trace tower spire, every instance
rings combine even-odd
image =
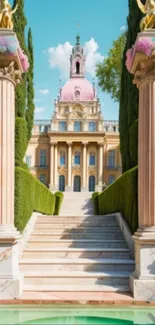
[[[76,45],[80,45],[80,38],[79,31],[80,25],[78,21],[77,24],[77,32],[76,41]]]

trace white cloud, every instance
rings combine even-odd
[[[63,44],[58,44],[58,46],[56,47],[51,47],[48,49],[49,59],[49,63],[51,68],[57,68],[60,72],[60,74],[61,78],[66,79],[69,77],[70,61],[70,57],[72,49],[72,46],[68,41]],[[97,63],[103,61],[104,57],[100,54],[99,49],[98,43],[93,39],[95,38],[91,38],[88,42],[85,43],[84,47],[84,51],[87,56],[86,63],[86,70],[91,76],[95,76],[95,72],[96,66]]]
[[[40,93],[43,95],[45,95],[49,94],[50,91],[47,89],[40,89],[39,92]]]
[[[86,55],[87,59],[86,60],[86,70],[90,75],[94,77],[95,76],[96,68],[96,64],[103,61],[104,59],[104,58],[99,51],[99,47],[97,42],[93,39],[95,38],[91,38],[88,42],[85,43],[84,47],[84,51]]]
[[[123,32],[126,30],[126,25],[124,25],[120,27],[120,31]]]
[[[45,110],[46,106],[42,106],[44,107],[36,107],[35,110],[35,114],[42,112]]]
[[[48,49],[49,59],[49,63],[51,68],[57,68],[61,71],[60,72],[61,77],[65,79],[68,78],[69,74],[69,68],[70,64],[69,60],[71,53],[72,49],[72,45],[68,42],[63,43],[65,44],[58,44],[58,46],[56,47],[51,47]]]

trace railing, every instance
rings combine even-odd
[[[70,130],[66,130],[64,131],[52,129],[51,125],[52,121],[47,119],[43,120],[34,120],[34,122],[33,133],[37,133],[41,134],[46,133],[50,131],[55,132],[66,132],[70,133],[74,132],[78,133],[82,132],[83,133],[89,132],[93,133],[97,132],[98,133],[101,131],[92,131],[86,130],[88,131],[79,130],[81,131]],[[114,132],[119,132],[118,121],[116,120],[104,120],[103,123],[103,132],[113,133]]]

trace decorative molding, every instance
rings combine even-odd
[[[0,69],[0,78],[2,77],[6,78],[10,80],[15,84],[13,85],[18,85],[20,82],[22,78],[22,72],[19,70],[15,69],[15,61],[12,61],[8,66]]]
[[[153,56],[154,57],[144,59],[142,60],[140,56],[139,59],[140,60],[141,60],[137,65],[136,70],[134,74],[133,84],[136,84],[138,88],[143,82],[150,82],[150,78],[151,80],[155,80],[155,57]]]
[[[73,173],[74,175],[79,174],[77,175],[81,174],[81,170],[79,165],[75,165],[73,166],[72,167]]]
[[[96,175],[96,166],[88,166],[89,175]]]
[[[67,170],[66,166],[58,166],[58,171],[59,173],[63,173],[66,174]]]

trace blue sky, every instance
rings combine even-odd
[[[76,26],[78,20],[80,23],[80,29],[81,43],[89,53],[89,72],[88,77],[91,81],[93,77],[94,65],[97,59],[105,57],[113,41],[120,35],[122,26],[126,25],[126,19],[128,12],[128,0],[80,0],[76,1],[70,0],[48,0],[44,1],[38,0],[25,0],[25,11],[29,25],[32,29],[34,45],[35,61],[35,92],[36,118],[41,118],[45,119],[51,117],[54,107],[53,102],[58,94],[60,76],[62,76],[62,85],[64,84],[65,78],[69,73],[66,72],[68,61],[64,64],[62,61],[67,57],[70,46],[75,44],[75,39],[77,31]],[[113,102],[110,96],[99,90],[99,95],[102,106],[103,115],[105,119],[118,119],[118,104]],[[57,48],[60,43],[62,45]],[[93,68],[91,71],[91,64]]]

